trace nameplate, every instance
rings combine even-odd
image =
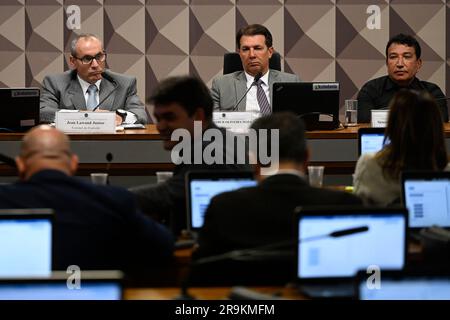
[[[246,133],[253,122],[262,115],[258,112],[213,112],[213,120],[216,125],[231,131],[235,133]]]
[[[55,124],[56,128],[66,133],[95,134],[108,134],[117,132],[115,124],[116,114],[115,112],[98,112],[80,111],[68,112],[64,110],[56,112]]]
[[[375,128],[383,128],[387,126],[388,116],[388,114],[389,110],[371,110],[371,126]]]

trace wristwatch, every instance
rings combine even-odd
[[[121,109],[117,109],[116,112],[116,114],[120,116],[122,118],[122,122],[124,122],[126,118],[127,114],[127,112],[125,110]]]

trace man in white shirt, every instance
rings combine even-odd
[[[263,26],[258,24],[254,24],[243,28],[236,34],[236,42],[238,50],[242,63],[244,71],[239,71],[218,77],[213,80],[211,92],[213,98],[215,111],[250,111],[259,112],[266,115],[271,113],[271,90],[274,82],[299,82],[300,80],[297,75],[286,73],[271,69],[269,69],[269,61],[274,51],[272,44],[272,36],[269,30]],[[248,88],[250,88],[249,92],[244,96]],[[242,101],[238,101],[243,97]]]
[[[138,123],[148,124],[149,120],[143,104],[137,95],[136,86],[136,78],[111,72],[105,68],[107,55],[100,40],[94,34],[82,34],[72,41],[69,62],[71,70],[62,74],[46,76],[43,81],[40,103],[41,110],[40,114],[41,122],[54,122],[55,112],[61,109],[69,109],[95,111],[95,112],[116,111],[116,125]]]

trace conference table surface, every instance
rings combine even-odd
[[[108,169],[111,175],[145,176],[154,175],[156,171],[165,171],[173,169],[174,165],[171,160],[170,152],[163,149],[163,141],[155,125],[147,125],[145,129],[127,130],[110,134],[69,134],[72,142],[72,149],[80,157],[80,165],[77,175],[88,175],[92,172]],[[369,127],[369,124],[361,124],[354,127],[350,127],[333,130],[310,131],[306,133],[311,154],[310,162],[314,165],[325,165],[325,174],[353,174],[355,164],[358,157],[358,148],[357,144],[358,134],[358,129],[362,127]],[[0,133],[0,153],[13,158],[20,152],[20,141],[23,137],[24,133]],[[16,174],[15,170],[0,163],[0,176],[12,176]],[[445,130],[446,144],[450,151],[450,123],[444,123]],[[108,163],[107,156],[110,152],[113,159]]]

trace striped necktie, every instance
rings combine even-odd
[[[96,93],[98,90],[97,86],[95,84],[91,84],[88,88],[87,90],[88,94],[87,105],[86,103],[87,110],[93,110],[97,105],[96,97]]]
[[[257,99],[259,107],[260,107],[260,111],[262,115],[267,115],[271,114],[271,110],[270,105],[268,101],[267,97],[262,86],[263,81],[260,79],[259,79],[256,84],[257,88]]]

